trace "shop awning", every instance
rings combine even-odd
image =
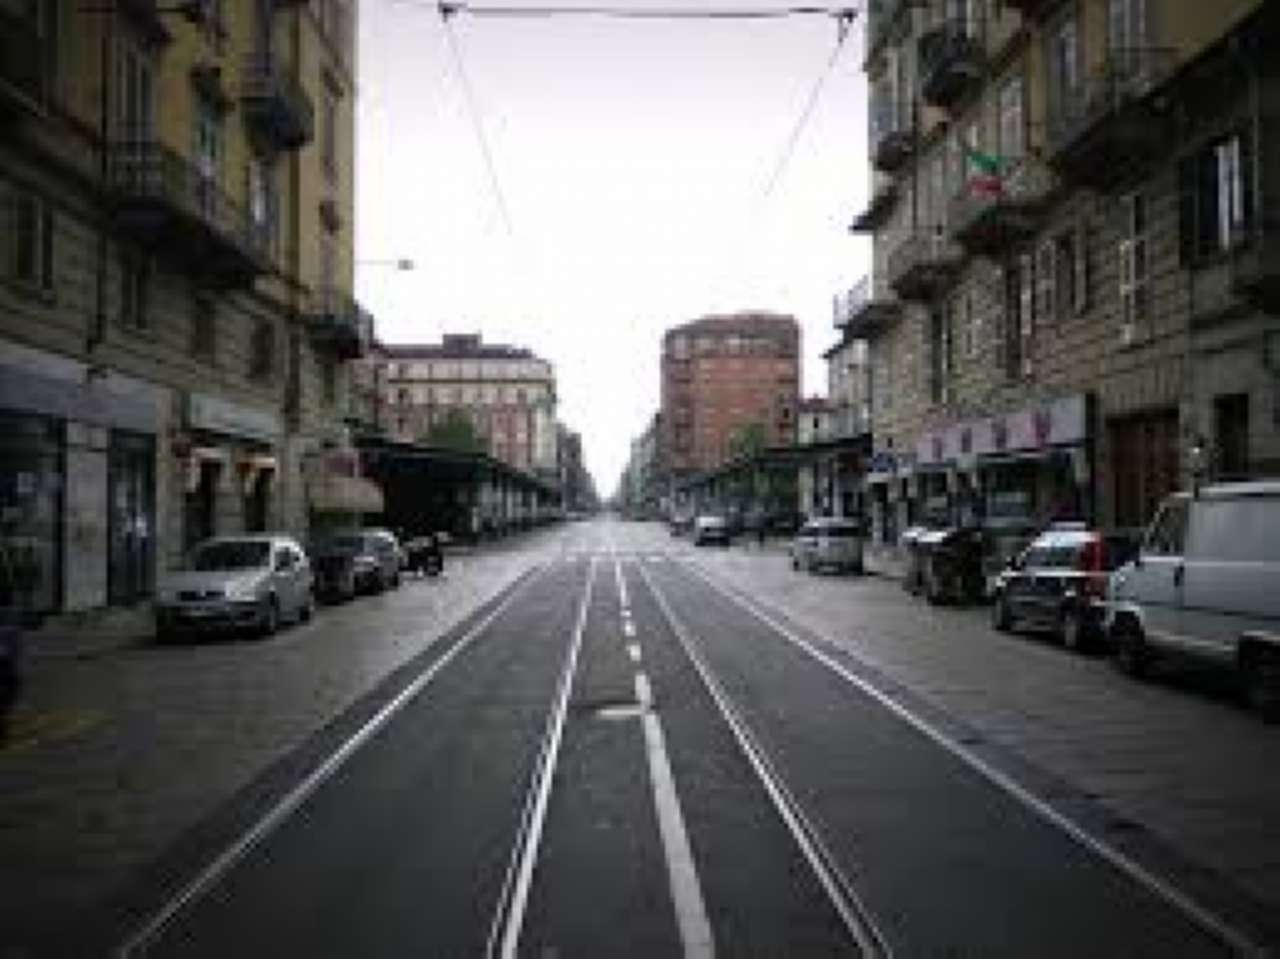
[[[384,509],[384,498],[381,488],[370,479],[333,474],[329,474],[311,481],[308,486],[309,505],[312,511],[324,513],[382,513]]]

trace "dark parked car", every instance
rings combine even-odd
[[[21,694],[24,678],[24,658],[26,633],[40,626],[40,615],[27,608],[22,598],[21,578],[16,568],[17,564],[5,543],[0,540],[0,744],[4,743],[7,734],[8,716]]]
[[[1129,560],[1135,550],[1132,538],[1123,534],[1104,534],[1080,524],[1061,524],[1052,527],[1037,537],[996,579],[993,598],[993,625],[1003,631],[1024,627],[1047,630],[1059,637],[1066,647],[1083,651],[1103,637],[1108,580],[1111,573]]]
[[[427,534],[406,540],[402,546],[406,556],[405,571],[430,576],[439,575],[443,570],[444,559],[440,534]]]
[[[980,601],[986,594],[986,581],[984,571],[984,557],[988,548],[986,534],[981,526],[962,526],[931,530],[920,535],[917,544],[919,551],[919,585],[928,601],[934,604],[944,602],[970,603]]]
[[[311,551],[317,594],[327,600],[349,599],[359,593],[376,593],[400,585],[403,553],[394,535],[383,529],[367,529],[332,534],[317,542]]]

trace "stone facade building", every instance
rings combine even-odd
[[[333,0],[286,4],[83,4],[65,0],[26,0],[0,13],[0,458],[0,539],[29,582],[23,601],[43,610],[78,610],[145,599],[158,576],[196,540],[215,533],[271,528],[306,536],[314,514],[307,485],[344,443],[348,359],[362,352],[373,321],[351,298],[355,68],[353,3]]]
[[[800,382],[800,331],[793,317],[768,314],[743,313],[706,317],[668,330],[664,336],[661,363],[661,443],[667,467],[674,479],[718,466],[730,457],[735,434],[744,429],[758,428],[766,445],[790,444],[795,441]]]
[[[399,441],[421,441],[434,426],[462,412],[488,445],[489,454],[518,469],[553,478],[556,472],[556,382],[552,364],[523,348],[483,343],[479,334],[447,334],[439,344],[382,346],[373,361],[382,371],[377,375],[383,391],[382,426],[386,433]]]
[[[1078,517],[1117,528],[1143,526],[1161,496],[1199,475],[1273,475],[1280,466],[1280,405],[1277,229],[1267,211],[1276,198],[1280,133],[1276,77],[1262,59],[1276,39],[1276,5],[1244,0],[1192,5],[1175,0],[934,0],[873,2],[867,27],[872,198],[853,226],[874,237],[873,270],[859,304],[845,316],[846,338],[867,341],[873,454],[866,479],[876,542],[891,548],[903,528],[930,515],[953,521],[971,517],[1032,526],[1055,517]]]

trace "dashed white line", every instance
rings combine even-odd
[[[714,941],[666,749],[661,723],[652,708],[652,691],[646,676],[641,672],[635,676],[636,699],[643,706],[642,723],[651,783],[678,926],[686,959],[707,959],[715,954]]]
[[[628,643],[626,649],[627,649],[627,653],[632,662],[637,663],[641,662],[641,651],[640,646],[636,643]]]
[[[629,638],[634,638],[636,635],[636,629],[633,621],[628,617],[624,619],[623,624],[622,624],[624,635]]]

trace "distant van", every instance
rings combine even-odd
[[[1106,625],[1118,666],[1132,675],[1141,675],[1156,655],[1173,654],[1216,662],[1237,672],[1249,703],[1269,721],[1280,721],[1280,480],[1209,486],[1194,495],[1183,493],[1168,497],[1144,536],[1137,558],[1113,573],[1109,588]]]

